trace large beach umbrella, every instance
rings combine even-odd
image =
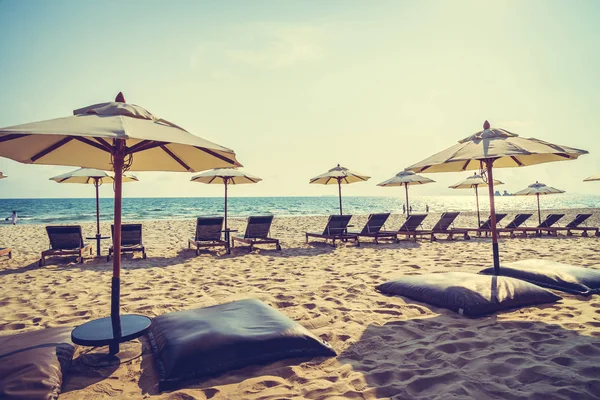
[[[407,215],[410,215],[410,211],[408,191],[408,186],[413,185],[419,185],[436,182],[428,178],[418,175],[411,171],[401,171],[391,178],[385,181],[378,184],[377,186],[387,187],[398,186],[404,186],[405,188],[406,203]]]
[[[478,198],[478,187],[481,186],[487,187],[488,185],[487,181],[483,178],[484,177],[476,172],[472,175],[463,180],[453,185],[449,186],[449,188],[456,189],[474,189],[476,196],[477,215],[478,221],[478,226],[481,226],[480,215],[479,203]],[[504,183],[498,180],[494,180],[493,185],[500,185]]]
[[[120,317],[120,295],[122,176],[125,171],[174,171],[195,172],[218,167],[241,166],[232,150],[199,137],[168,121],[157,117],[142,107],[127,103],[121,92],[113,102],[101,103],[75,110],[71,116],[9,127],[0,129],[0,155],[22,163],[32,164],[65,165],[115,171],[114,189],[115,193],[114,210],[114,220],[115,230],[113,240],[114,251],[111,302],[111,316],[108,320],[113,333],[113,338],[124,338],[121,328],[134,319]],[[119,351],[118,341],[111,341],[110,352],[114,354]]]
[[[585,182],[592,181],[599,181],[600,179],[600,173],[597,174],[589,177],[588,177],[584,179]]]
[[[253,184],[262,180],[262,179],[235,168],[218,168],[206,171],[192,177],[190,181],[208,184],[223,184],[225,188],[224,207],[224,212],[225,230],[227,233],[227,212],[228,190],[228,185],[233,184],[233,185],[244,184]]]
[[[340,209],[340,215],[342,215],[342,206],[341,185],[367,181],[370,177],[357,172],[352,171],[347,168],[343,167],[338,164],[336,167],[332,168],[325,173],[310,179],[309,184],[322,184],[326,185],[337,184],[338,188]]]
[[[537,182],[530,185],[526,188],[513,194],[513,195],[518,196],[537,196],[538,220],[541,225],[540,199],[539,201],[540,195],[545,195],[554,194],[565,193],[565,191],[548,186],[542,183]]]
[[[521,167],[543,163],[576,159],[588,151],[552,144],[535,138],[522,138],[515,134],[501,128],[491,128],[489,122],[485,121],[482,130],[462,140],[457,144],[422,161],[406,169],[416,172],[457,172],[469,170],[479,170],[481,174],[488,183],[492,232],[493,254],[495,274],[498,275],[500,266],[494,202],[493,168]]]
[[[96,209],[97,231],[96,235],[97,247],[97,255],[100,256],[100,229],[99,196],[99,188],[103,183],[114,182],[114,173],[96,169],[88,168],[81,168],[49,179],[59,183],[93,184],[95,186],[96,202]],[[129,182],[138,181],[138,178],[130,174],[123,174],[122,182]]]

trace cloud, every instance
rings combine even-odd
[[[315,61],[321,59],[324,55],[321,38],[323,34],[322,29],[314,26],[307,26],[272,24],[254,24],[242,27],[234,34],[232,39],[220,42],[205,43],[198,47],[196,52],[190,58],[190,66],[196,67],[207,62],[212,64],[216,62],[229,62],[246,64],[261,68],[276,69],[291,67]]]

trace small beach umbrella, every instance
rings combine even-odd
[[[537,182],[530,185],[526,188],[513,194],[515,196],[536,196],[537,198],[538,216],[538,220],[541,225],[541,220],[540,203],[539,199],[540,195],[544,195],[565,193],[565,191],[548,186],[542,183]]]
[[[225,188],[224,215],[225,230],[227,233],[227,212],[228,190],[228,185],[231,184],[235,185],[244,184],[252,184],[257,183],[262,180],[262,179],[235,168],[218,168],[203,172],[191,178],[191,181],[209,184],[223,184]]]
[[[4,175],[3,174],[0,170],[0,179],[3,179],[8,177]]]
[[[600,173],[595,175],[586,178],[585,180],[584,178],[584,182],[595,181],[599,181],[600,179]]]
[[[491,128],[489,122],[485,121],[482,130],[460,141],[455,145],[407,168],[415,172],[457,172],[471,170],[479,170],[481,174],[488,183],[488,190],[490,205],[494,266],[495,274],[499,276],[500,268],[499,254],[494,199],[493,168],[521,167],[543,163],[576,159],[588,151],[552,144],[535,138],[522,138],[515,134],[501,128]]]
[[[401,171],[391,178],[385,181],[378,184],[377,186],[385,187],[400,186],[405,186],[406,205],[407,215],[410,215],[410,211],[408,191],[408,186],[413,185],[419,185],[436,182],[428,178],[418,175],[411,171]]]
[[[332,168],[325,173],[310,179],[309,184],[322,184],[326,185],[337,184],[338,188],[340,209],[340,215],[342,215],[342,206],[341,185],[367,181],[371,177],[350,170],[338,164],[336,167]]]
[[[75,110],[71,116],[9,127],[0,129],[0,155],[26,164],[64,165],[115,171],[114,231],[113,244],[114,248],[110,326],[114,339],[123,337],[122,322],[129,323],[134,320],[120,317],[121,216],[122,196],[122,176],[125,171],[172,171],[195,172],[213,168],[241,166],[232,150],[199,137],[172,123],[154,115],[142,107],[125,102],[123,94],[119,93],[114,101],[96,104]],[[112,341],[109,353],[114,354],[119,351],[118,342]]]
[[[457,189],[475,189],[477,210],[478,226],[481,226],[480,215],[479,203],[478,198],[478,187],[481,186],[487,187],[488,185],[487,181],[482,178],[484,177],[476,172],[471,176],[470,176],[464,180],[452,185],[448,188]],[[504,183],[498,180],[494,180],[493,185],[500,185]]]
[[[100,238],[99,187],[101,184],[109,182],[114,182],[114,173],[96,169],[86,168],[81,168],[49,179],[59,183],[93,184],[95,186],[96,202],[97,232],[96,236],[97,244],[97,255],[100,256]],[[138,178],[129,174],[123,174],[122,182],[127,182],[138,181]]]

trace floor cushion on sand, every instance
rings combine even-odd
[[[499,277],[460,272],[450,272],[405,276],[379,285],[375,288],[384,294],[399,295],[436,306],[446,308],[467,316],[475,317],[506,309],[558,301],[560,298],[549,291],[524,281],[507,277]]]
[[[209,376],[254,364],[259,364],[292,357],[336,356],[335,351],[326,343],[313,335],[299,324],[257,299],[246,299],[220,305],[169,313],[154,318],[149,335],[152,348],[160,378],[159,390],[166,390],[179,385],[181,381],[196,377]]]
[[[70,339],[72,328],[52,328],[6,336],[0,336],[0,399],[6,400],[13,399],[42,400],[57,399],[60,392],[64,372],[70,364],[75,348]]]
[[[588,296],[594,294],[600,294],[600,270],[589,268],[585,268],[556,262],[548,260],[531,259],[516,262],[503,264],[500,269],[500,274],[504,276],[508,276],[520,279],[545,287],[562,291],[573,294]],[[479,272],[483,274],[493,274],[493,268],[488,268]]]

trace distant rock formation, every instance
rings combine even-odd
[[[497,190],[494,194],[494,196],[501,196],[500,191]]]

